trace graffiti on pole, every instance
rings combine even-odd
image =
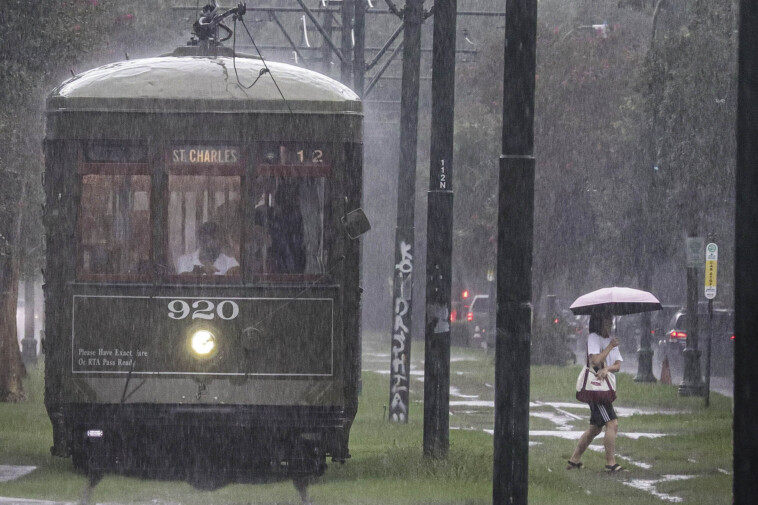
[[[408,422],[410,359],[410,339],[411,333],[409,329],[411,310],[413,261],[412,250],[412,245],[400,240],[399,249],[399,261],[395,266],[396,273],[393,312],[393,323],[390,380],[390,399],[389,420],[397,422]]]

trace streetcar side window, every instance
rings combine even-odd
[[[151,256],[150,196],[151,187],[149,175],[121,175],[87,174],[82,176],[82,187],[79,218],[78,277],[82,278],[106,276],[136,276],[150,274]]]
[[[259,174],[255,183],[257,197],[254,203],[254,223],[252,232],[253,268],[254,272],[266,274],[321,274],[325,272],[326,254],[324,243],[324,228],[325,218],[324,207],[326,178],[320,177],[294,177],[280,176],[264,171],[264,175]]]
[[[168,189],[169,193],[168,206],[168,248],[175,274],[189,276],[240,276],[241,212],[240,198],[241,177],[222,175],[183,175],[169,174]]]

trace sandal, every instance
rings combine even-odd
[[[578,463],[572,462],[571,460],[567,460],[568,465],[566,468],[567,470],[578,469],[576,470],[582,469],[583,465],[583,463],[579,462]]]
[[[618,464],[610,465],[605,465],[605,470],[610,473],[615,473],[623,471],[624,469],[622,466],[617,463]]]

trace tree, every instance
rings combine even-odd
[[[736,117],[736,7],[732,1],[711,2],[696,0],[675,18],[662,21],[658,27],[657,42],[643,67],[642,78],[647,85],[641,96],[640,109],[645,111],[647,120],[644,126],[651,136],[652,151],[646,161],[654,167],[651,197],[661,209],[649,230],[654,236],[653,264],[669,257],[679,257],[683,266],[682,238],[688,233],[708,234],[717,233],[720,246],[720,299],[729,303],[731,299],[733,244],[735,157],[736,150],[734,128]]]
[[[637,194],[637,177],[630,162],[637,157],[639,131],[636,124],[623,122],[624,108],[635,93],[629,69],[638,66],[646,49],[645,37],[650,21],[650,13],[617,8],[616,2],[586,1],[572,2],[547,1],[540,4],[538,24],[538,59],[535,122],[535,153],[537,160],[535,204],[534,293],[537,302],[543,292],[568,296],[586,288],[628,276],[630,254],[618,254],[629,247],[629,230],[636,226],[631,210]],[[499,152],[502,67],[502,42],[500,38],[483,45],[475,70],[462,72],[464,83],[458,87],[467,91],[460,100],[456,137],[456,162],[459,167],[456,194],[456,254],[470,255],[473,250],[494,260],[495,249],[491,239],[495,235],[497,163]]]
[[[546,0],[540,3],[538,26],[538,59],[535,122],[536,181],[535,192],[534,302],[539,302],[541,294],[556,294],[566,302],[578,293],[609,283],[640,284],[639,277],[649,263],[655,265],[654,290],[666,303],[681,303],[684,298],[684,241],[687,219],[694,217],[703,234],[717,230],[723,247],[723,274],[718,283],[729,293],[734,189],[734,117],[736,89],[735,8],[732,0],[716,2],[581,0],[566,2]],[[495,251],[488,243],[497,223],[494,195],[497,168],[500,103],[502,73],[501,38],[480,45],[479,62],[461,68],[456,130],[455,265],[468,262],[473,255],[493,262]],[[659,10],[657,46],[649,51],[655,10]],[[643,237],[653,235],[651,257],[642,250]],[[655,217],[649,224],[642,218],[649,210]]]
[[[0,143],[5,149],[0,155],[0,180],[16,182],[0,184],[0,211],[4,214],[1,222],[16,232],[5,231],[0,241],[0,312],[3,317],[0,326],[0,401],[16,401],[23,398],[21,380],[23,367],[18,350],[15,320],[19,271],[24,276],[34,276],[41,268],[43,255],[41,215],[42,194],[41,181],[43,162],[40,139],[44,136],[43,120],[44,98],[51,88],[89,60],[88,66],[123,59],[127,48],[137,47],[136,53],[177,38],[176,23],[168,16],[169,6],[167,0],[157,2],[150,11],[144,11],[144,2],[107,0],[77,0],[65,2],[50,0],[23,2],[17,1],[5,4],[0,22]]]
[[[17,257],[14,253],[18,232],[18,211],[21,183],[19,175],[12,172],[0,172],[0,186],[7,191],[15,191],[16,198],[8,198],[0,203],[0,361],[3,367],[0,371],[0,401],[16,402],[25,399],[21,381],[26,374],[17,341],[16,330],[16,302],[18,295],[18,262]]]

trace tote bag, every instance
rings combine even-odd
[[[587,362],[577,378],[576,389],[576,397],[578,401],[585,403],[612,403],[616,398],[616,381],[615,374],[610,373],[603,379],[599,378],[593,369],[589,364],[589,356],[587,356]]]

